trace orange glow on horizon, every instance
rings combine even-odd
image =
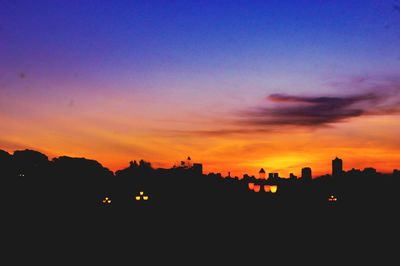
[[[115,117],[102,110],[95,114],[82,111],[77,117],[63,116],[60,112],[49,113],[40,110],[32,113],[31,117],[24,117],[16,121],[9,117],[2,117],[2,135],[0,139],[0,148],[10,153],[14,151],[28,148],[42,152],[51,158],[63,155],[74,157],[83,157],[96,160],[112,171],[120,170],[129,166],[129,161],[143,159],[152,163],[153,167],[171,168],[173,164],[190,155],[195,163],[203,163],[203,173],[226,173],[231,172],[231,176],[242,178],[244,174],[254,175],[258,179],[261,166],[268,172],[278,172],[280,177],[288,177],[290,172],[300,177],[301,168],[307,165],[312,168],[313,177],[331,173],[331,160],[337,156],[343,159],[344,169],[374,167],[380,172],[390,173],[399,166],[400,156],[400,145],[397,134],[400,130],[397,116],[364,117],[347,123],[341,123],[334,126],[312,130],[297,128],[291,130],[266,133],[250,133],[242,135],[197,135],[189,130],[182,136],[177,133],[170,133],[169,129],[180,125],[158,123],[165,128],[156,132],[148,129],[152,123],[138,118],[137,125],[126,128],[130,123],[126,115],[122,113]],[[41,129],[51,127],[53,134],[48,134]],[[211,124],[204,127],[210,129],[218,125]],[[197,123],[191,123],[195,128]]]

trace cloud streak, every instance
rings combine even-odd
[[[333,124],[347,121],[353,118],[369,115],[387,115],[400,113],[399,103],[400,104],[399,90],[400,86],[391,84],[376,88],[372,91],[365,91],[350,95],[340,96],[325,96],[321,95],[311,96],[305,96],[282,94],[271,94],[266,98],[268,106],[257,107],[239,113],[238,123],[254,127],[289,126],[316,127],[328,126]]]

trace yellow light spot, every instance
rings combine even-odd
[[[270,188],[271,193],[276,193],[278,188],[276,185],[271,185]]]
[[[135,198],[138,202],[140,200],[140,196],[136,196]]]
[[[111,202],[111,200],[106,201],[110,204]]]
[[[148,200],[148,196],[143,196],[144,201],[145,200]]]
[[[141,191],[140,194],[141,195],[143,195],[145,193]]]

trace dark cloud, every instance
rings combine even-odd
[[[243,124],[254,127],[277,126],[293,126],[316,127],[327,126],[332,124],[346,121],[350,119],[367,115],[378,115],[395,114],[400,113],[400,107],[399,86],[390,85],[377,88],[372,92],[362,92],[354,95],[338,96],[302,96],[282,94],[272,94],[267,97],[266,107],[259,107],[239,113],[239,124]]]
[[[338,123],[346,122],[353,119],[365,116],[376,115],[389,115],[400,114],[400,81],[398,77],[381,78],[361,77],[351,77],[343,81],[339,81],[332,83],[328,83],[334,90],[341,93],[326,95],[294,95],[279,93],[271,94],[265,98],[263,105],[247,109],[234,112],[232,118],[223,118],[219,117],[218,124],[215,128],[206,130],[176,130],[168,131],[168,134],[183,136],[216,137],[237,136],[247,136],[253,134],[264,134],[282,132],[291,129],[302,130],[317,129],[323,127],[328,127]]]

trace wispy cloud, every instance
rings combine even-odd
[[[400,84],[392,84],[381,85],[371,90],[370,89],[349,95],[315,95],[309,96],[291,95],[278,93],[267,96],[265,106],[256,107],[239,113],[238,123],[253,127],[278,126],[290,126],[319,127],[347,121],[353,118],[369,115],[383,115],[400,113],[400,94]]]
[[[393,115],[400,114],[400,79],[394,78],[348,77],[344,80],[338,79],[337,81],[327,83],[331,88],[333,92],[325,94],[294,94],[276,93],[268,95],[261,104],[246,109],[238,107],[237,111],[230,113],[229,117],[218,117],[208,123],[204,129],[181,129],[168,130],[167,134],[175,136],[212,137],[218,138],[231,137],[238,138],[277,133],[295,129],[299,132],[305,130],[329,127],[339,123],[349,122],[350,120],[373,115]]]

